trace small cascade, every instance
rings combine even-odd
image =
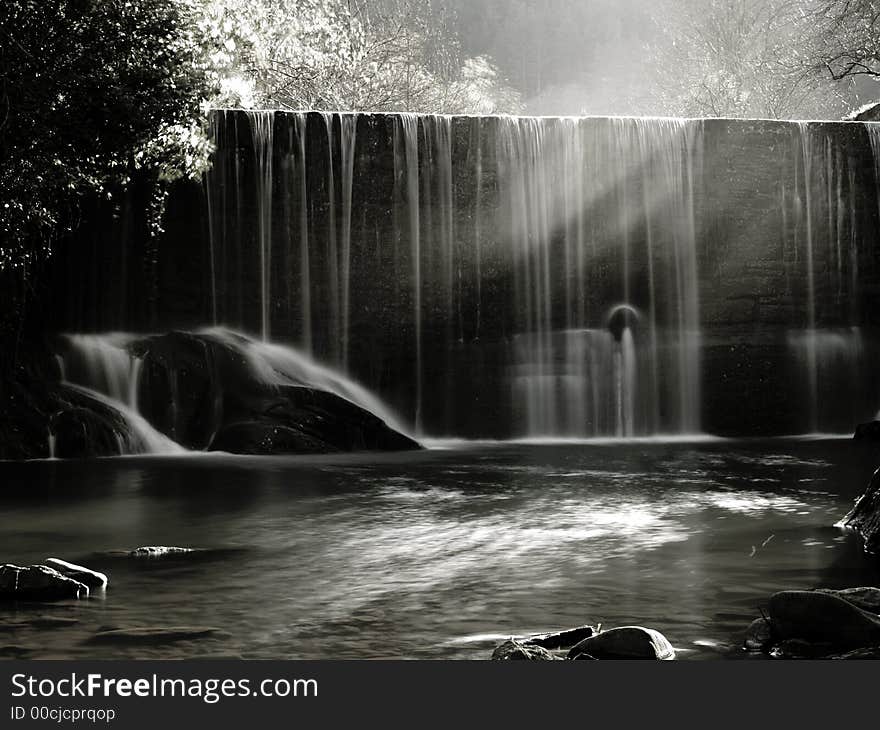
[[[75,334],[65,336],[71,348],[65,356],[58,355],[62,363],[62,373],[65,373],[64,380],[103,394],[137,411],[137,395],[140,371],[142,363],[140,359],[129,352],[127,346],[134,336],[120,333],[112,333],[107,335]]]
[[[116,433],[120,454],[179,454],[187,452],[184,448],[157,430],[142,416],[134,410],[120,401],[95,390],[74,384],[68,386],[80,391],[85,395],[100,402],[107,407],[117,412],[127,425],[125,431]]]
[[[56,459],[56,434],[50,430],[48,433],[48,447],[49,459]]]
[[[860,385],[864,381],[866,369],[870,366],[861,329],[854,327],[847,329],[819,329],[811,331],[791,331],[788,337],[788,346],[803,386],[810,396],[807,402],[812,423],[812,432],[849,432],[853,424],[865,420],[872,409],[864,403],[866,395]],[[822,388],[812,389],[819,382]]]
[[[566,330],[552,333],[550,340],[522,334],[514,338],[511,374],[514,400],[519,406],[517,413],[520,434],[529,437],[589,438],[606,437],[628,438],[646,433],[656,405],[650,401],[650,344],[637,342],[636,332],[625,326],[618,337],[607,329]],[[546,357],[547,346],[552,354]]]
[[[125,333],[112,333],[103,335],[85,334],[65,335],[70,347],[64,356],[58,355],[65,383],[118,412],[128,426],[127,433],[117,433],[117,438],[120,442],[120,453],[182,453],[184,449],[152,427],[138,412],[138,395],[143,359],[129,352],[128,346],[137,336]],[[54,454],[55,433],[50,433],[50,451]]]

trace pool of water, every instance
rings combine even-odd
[[[29,563],[54,555],[109,573],[107,594],[84,601],[37,605],[0,605],[0,655],[35,658],[240,656],[254,658],[486,658],[501,636],[590,623],[647,625],[663,631],[683,658],[739,657],[740,634],[772,592],[782,589],[880,584],[879,566],[863,555],[856,539],[833,527],[863,489],[880,459],[878,448],[841,439],[788,440],[687,443],[449,444],[420,453],[286,458],[207,455],[0,464],[0,562]],[[97,644],[91,639],[99,629],[182,625],[217,628],[216,634],[195,640],[132,646]],[[142,545],[170,545],[205,548],[203,552],[167,559],[134,559],[113,553]]]

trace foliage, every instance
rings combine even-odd
[[[876,0],[815,0],[804,14],[814,29],[811,60],[816,67],[823,68],[835,79],[860,76],[880,77],[880,2]]]
[[[234,106],[265,106],[302,109],[381,111],[411,111],[433,113],[490,112],[518,107],[518,95],[503,83],[497,70],[486,57],[462,58],[453,29],[430,0],[349,0],[207,0],[206,15],[208,30],[218,50],[213,61],[225,70],[219,103]]]
[[[810,0],[667,0],[658,6],[656,20],[663,33],[648,49],[652,64],[658,71],[651,79],[654,102],[664,113],[689,116],[711,116],[776,118],[840,116],[855,99],[851,84],[840,83],[809,60],[809,49],[816,35],[815,25],[810,21]]]
[[[212,92],[212,69],[195,4],[185,0],[6,0],[0,18],[0,200],[0,268],[23,266],[47,253],[55,240],[76,225],[78,203],[89,193],[113,198],[139,170],[148,170],[158,182],[199,172],[210,148],[199,126],[200,102]]]

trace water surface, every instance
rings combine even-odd
[[[854,538],[833,527],[863,489],[880,456],[876,447],[834,439],[673,443],[455,444],[421,453],[284,458],[207,455],[0,464],[0,560],[25,564],[56,555],[109,573],[107,595],[86,601],[37,606],[0,606],[0,651],[10,657],[188,657],[223,654],[255,658],[486,658],[500,636],[586,623],[641,624],[662,630],[684,658],[738,657],[740,634],[772,592],[785,588],[839,587],[880,583],[880,575]],[[182,625],[218,628],[217,635],[196,640],[143,646],[113,646],[89,641],[98,629]],[[205,552],[159,560],[123,558],[112,551],[162,544],[206,548]],[[47,616],[76,620],[36,626],[30,621]]]

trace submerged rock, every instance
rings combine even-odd
[[[491,658],[493,660],[548,660],[552,661],[560,658],[539,645],[519,641],[515,639],[510,639],[498,646],[494,651]]]
[[[142,627],[118,629],[101,630],[91,637],[90,643],[131,644],[158,644],[199,639],[215,636],[227,636],[228,633],[219,628],[209,627],[174,626],[170,627]]]
[[[880,442],[880,420],[876,420],[865,423],[858,424],[855,430],[853,438],[856,440],[862,440]]]
[[[102,589],[106,588],[108,581],[106,574],[56,558],[52,557],[46,559],[46,564],[66,576],[75,579],[91,588]]]
[[[576,644],[568,653],[568,659],[576,659],[582,653],[596,659],[639,659],[670,660],[675,658],[674,649],[665,636],[656,630],[637,626],[627,626],[602,631]]]
[[[50,601],[85,598],[89,596],[89,588],[86,584],[62,574],[56,570],[44,565],[18,566],[11,564],[0,565],[0,599],[11,600]]]
[[[751,651],[767,651],[773,646],[774,640],[773,628],[771,622],[765,618],[758,618],[753,621],[746,631],[743,645],[746,650]]]
[[[170,556],[177,556],[192,553],[199,552],[199,548],[192,548],[173,546],[140,546],[126,553],[129,557],[142,558],[154,558]]]
[[[875,553],[880,552],[880,469],[878,469],[872,477],[865,492],[856,502],[852,510],[839,522],[838,526],[855,531],[862,538],[865,551],[869,553]]]

